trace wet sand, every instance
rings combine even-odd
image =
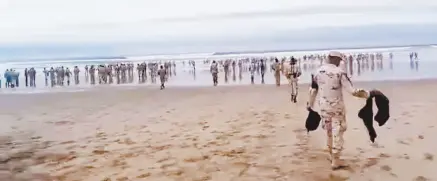
[[[345,135],[344,159],[352,166],[348,170],[331,171],[326,152],[324,132],[321,128],[307,135],[303,125],[306,115],[307,85],[301,85],[298,104],[289,103],[289,86],[277,87],[270,85],[211,87],[197,88],[172,88],[162,91],[146,87],[131,89],[108,89],[84,92],[22,95],[1,95],[0,119],[2,123],[0,130],[0,180],[39,180],[86,181],[185,180],[189,181],[212,180],[219,181],[284,180],[355,180],[411,180],[420,181],[437,179],[437,163],[432,157],[437,154],[435,140],[437,129],[436,116],[437,98],[435,94],[437,80],[361,83],[356,85],[366,88],[379,88],[391,98],[391,118],[385,126],[377,128],[378,138],[375,144],[370,143],[364,124],[356,115],[365,101],[346,96],[347,108],[348,130]]]

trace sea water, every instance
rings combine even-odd
[[[212,86],[212,77],[209,71],[209,64],[203,64],[204,60],[238,59],[244,57],[287,57],[291,56],[300,57],[304,55],[329,53],[329,50],[321,50],[319,51],[270,52],[258,53],[234,54],[231,53],[218,55],[213,53],[192,54],[162,55],[127,57],[123,59],[118,59],[58,60],[6,61],[0,62],[0,74],[2,78],[2,84],[0,93],[22,93],[27,94],[57,92],[73,92],[90,90],[98,88],[120,88],[146,86],[151,86],[160,87],[155,83],[151,83],[150,76],[146,83],[142,84],[138,84],[138,76],[135,68],[134,82],[127,84],[95,85],[91,85],[85,81],[84,70],[85,65],[95,65],[105,63],[131,62],[135,64],[150,61],[176,61],[176,75],[170,77],[166,84],[168,88],[180,86]],[[347,49],[337,50],[343,53],[383,53],[384,57],[382,70],[375,67],[374,71],[369,68],[362,69],[358,75],[358,68],[354,60],[354,73],[350,75],[353,81],[373,81],[396,80],[415,80],[422,79],[437,78],[437,73],[434,69],[437,65],[437,61],[433,60],[437,55],[437,46],[422,46],[420,47],[373,48],[361,49]],[[80,68],[80,85],[74,85],[73,76],[71,77],[70,86],[56,87],[45,86],[45,82],[43,68],[57,67],[60,66],[68,67],[72,72],[75,65]],[[238,72],[238,66],[236,66],[236,72],[231,72],[228,77],[225,77],[223,72],[219,72],[219,86],[236,85],[244,85],[251,84],[249,72]],[[5,70],[12,68],[20,73],[20,87],[16,88],[5,88],[3,75]],[[36,87],[25,87],[24,69],[34,67],[37,72],[36,83]],[[300,79],[301,84],[310,82],[310,74],[315,69],[305,69]],[[274,84],[274,77],[268,65],[265,77],[265,84]],[[418,63],[419,66],[411,66],[409,55],[412,52],[417,52],[419,56]],[[195,72],[187,61],[196,61],[196,68]],[[260,84],[261,80],[259,74],[255,74],[255,84]],[[287,80],[283,76],[281,82],[286,84]],[[389,60],[389,53],[393,53],[393,59]],[[300,64],[306,64],[302,60]]]

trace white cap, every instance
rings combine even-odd
[[[337,51],[330,51],[329,54],[329,56],[335,57],[339,57],[342,58],[342,53],[341,53]]]

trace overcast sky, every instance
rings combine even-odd
[[[329,26],[333,27],[350,26],[358,26],[378,24],[437,24],[437,0],[366,0],[362,1],[352,0],[152,0],[0,0],[0,45],[31,44],[46,43],[44,44],[93,43],[136,42],[151,41],[164,41],[169,43],[173,41],[237,39],[243,37],[251,38],[271,33],[307,29]]]

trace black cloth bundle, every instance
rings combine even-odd
[[[358,114],[358,117],[362,119],[368,131],[369,136],[371,141],[374,142],[377,135],[375,130],[373,126],[373,120],[377,121],[379,126],[383,126],[388,120],[390,116],[389,103],[389,99],[382,93],[378,91],[378,95],[371,95],[366,101],[366,102],[365,106],[361,109],[360,110]],[[378,111],[374,117],[373,116],[373,98],[375,101],[375,103],[378,109]]]
[[[377,90],[378,94],[371,94],[371,97],[367,98],[365,106],[358,112],[358,117],[362,119],[367,130],[371,141],[374,142],[377,135],[375,130],[373,126],[373,120],[377,121],[379,126],[383,126],[386,123],[390,116],[389,104],[389,100],[384,94]],[[308,132],[316,130],[320,124],[321,118],[319,114],[311,109],[308,109],[309,113],[306,121],[305,126]],[[374,117],[373,115],[373,98],[375,101],[375,103],[378,109],[378,111]]]
[[[320,123],[321,119],[320,115],[315,111],[311,110],[313,109],[308,109],[309,112],[308,117],[307,117],[305,126],[307,130],[307,132],[316,130],[318,127]]]

